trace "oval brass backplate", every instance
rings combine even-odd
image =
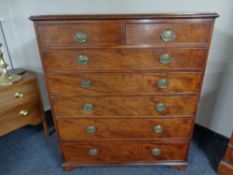
[[[160,56],[160,63],[163,64],[169,64],[170,63],[172,59],[171,55],[167,54],[164,54]]]
[[[89,80],[82,80],[80,83],[80,87],[85,88],[89,88],[91,85],[91,81]]]
[[[84,103],[82,107],[85,112],[92,112],[94,110],[95,106],[94,104],[90,103]]]
[[[94,134],[96,131],[96,127],[94,126],[89,126],[86,128],[86,132],[89,134]]]
[[[89,63],[89,59],[87,55],[82,55],[84,54],[80,55],[79,55],[77,59],[77,63],[80,64],[84,65],[82,64],[88,64]]]
[[[155,110],[159,112],[162,112],[166,110],[166,105],[163,103],[157,103],[155,106]]]
[[[175,31],[174,33],[171,29],[166,29],[161,35],[160,37],[162,41],[167,42],[174,40],[176,37]]]
[[[157,157],[158,156],[162,155],[161,154],[161,150],[158,148],[153,148],[151,151],[152,155]]]
[[[163,132],[164,130],[164,128],[160,125],[156,125],[153,127],[153,131],[158,134]]]
[[[76,34],[75,32],[74,39],[75,41],[81,43],[85,43],[86,42],[88,38],[86,33],[82,32],[77,32]]]
[[[158,87],[163,89],[168,87],[169,83],[167,79],[161,79],[157,81],[157,85]]]
[[[98,149],[94,148],[92,148],[88,150],[90,151],[87,153],[91,156],[97,156],[98,154]]]

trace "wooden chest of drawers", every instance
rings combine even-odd
[[[60,142],[60,146],[64,161],[64,169],[68,170],[80,166],[103,165],[153,165],[176,166],[182,168],[187,164],[187,158],[193,127],[197,107],[215,19],[218,15],[214,13],[204,13],[200,14],[158,14],[136,15],[92,15],[34,16],[30,18],[34,23],[40,52],[54,118]]]
[[[48,136],[48,129],[42,105],[38,84],[36,76],[33,73],[27,72],[23,75],[23,80],[20,81],[10,86],[1,86],[0,89],[0,137],[8,133],[26,125],[35,125],[43,122],[44,131],[46,136]]]

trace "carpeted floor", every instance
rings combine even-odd
[[[46,139],[40,126],[38,127],[25,127],[0,138],[0,175],[64,175],[62,174],[69,175],[120,175],[165,175],[215,175],[217,174],[212,167],[208,157],[203,150],[199,148],[198,144],[194,140],[192,144],[191,149],[189,156],[189,164],[185,171],[180,171],[175,169],[162,167],[91,167],[87,167],[76,170],[69,172],[63,172],[63,170],[60,166],[61,160],[58,150],[56,136],[54,132],[50,138],[51,139]]]

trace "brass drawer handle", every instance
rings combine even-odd
[[[160,125],[156,125],[153,127],[153,131],[158,134],[163,132],[164,130],[164,128]]]
[[[97,156],[98,154],[98,149],[94,148],[89,149],[89,153],[88,151],[89,156]]]
[[[160,156],[161,154],[161,150],[158,148],[154,148],[151,150],[151,154],[156,157]]]
[[[161,79],[157,81],[157,85],[158,87],[163,89],[168,87],[169,83],[167,79]]]
[[[160,37],[162,41],[167,42],[174,40],[176,37],[175,31],[174,33],[172,30],[168,29],[166,29],[161,35]]]
[[[80,87],[85,88],[89,88],[91,85],[91,81],[89,80],[82,80],[80,83]]]
[[[82,107],[85,112],[92,112],[94,110],[95,106],[94,104],[88,103],[84,103]]]
[[[157,103],[155,106],[156,111],[161,112],[165,111],[166,109],[166,105],[163,103]]]
[[[89,63],[89,59],[87,55],[79,55],[77,59],[77,63],[80,64],[84,65],[82,64],[88,64]]]
[[[14,98],[22,98],[24,95],[24,93],[20,92],[16,92],[14,96],[16,97]]]
[[[170,63],[172,59],[171,55],[167,54],[164,54],[160,56],[160,63],[163,64],[169,64]]]
[[[86,132],[89,134],[94,134],[96,131],[97,130],[95,126],[89,126],[86,128]]]
[[[88,38],[86,34],[87,33],[81,32],[77,32],[74,36],[74,40],[80,43],[85,43],[86,42]]]
[[[28,110],[20,110],[19,115],[22,116],[27,116],[29,114]]]

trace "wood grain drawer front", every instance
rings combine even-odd
[[[51,98],[53,105],[53,110],[56,116],[60,118],[67,118],[93,117],[117,117],[115,118],[128,116],[137,117],[143,116],[158,117],[176,117],[180,116],[185,117],[189,117],[195,115],[197,104],[197,96],[144,96],[130,96],[126,97],[66,97],[62,98],[56,97]]]
[[[70,162],[70,163],[74,162],[81,163],[110,163],[131,162],[152,162],[181,161],[185,161],[189,146],[189,142],[166,142],[144,141],[116,141],[106,142],[70,142],[62,143],[61,146],[63,153],[65,162]],[[152,149],[154,154],[152,156]]]
[[[197,19],[190,21],[191,20],[186,20],[178,21],[170,20],[159,23],[137,24],[127,24],[125,28],[126,28],[126,44],[133,45],[152,45],[156,44],[177,43],[208,43],[210,30],[211,28],[212,20],[206,19]],[[167,41],[162,40],[162,36],[163,32],[166,35],[164,32],[168,32],[166,37],[170,37],[171,34],[171,40]]]
[[[207,50],[203,49],[181,49],[176,49],[91,49],[69,50],[55,50],[43,52],[43,57],[45,70],[52,71],[112,71],[137,70],[160,69],[187,69],[204,68],[205,60],[206,60]]]
[[[34,100],[17,106],[11,106],[11,108],[7,111],[3,110],[5,111],[0,110],[0,123],[5,122],[9,122],[7,121],[14,120],[16,118],[25,118],[33,116],[34,114],[38,114],[38,111],[42,111],[40,104],[38,100]],[[25,113],[20,113],[21,111],[25,111]]]
[[[101,22],[99,23],[91,23],[87,24],[81,23],[71,23],[63,24],[65,23],[42,24],[38,25],[37,28],[39,38],[38,38],[41,45],[44,46],[76,46],[78,47],[94,45],[112,45],[121,44],[121,25],[119,24],[112,24]],[[81,40],[78,39],[80,38]]]
[[[7,101],[8,102],[10,102],[13,106],[13,104],[17,104],[22,103],[28,100],[28,99],[32,99],[38,96],[37,92],[36,91],[35,84],[33,83],[26,83],[28,84],[15,85],[15,86],[11,88],[7,88],[4,90],[0,91],[0,102],[1,106],[4,105],[8,105]]]
[[[6,134],[5,133],[7,130],[8,132],[15,129],[16,128],[23,126],[30,123],[33,124],[37,123],[41,121],[42,110],[41,105],[39,101],[34,101],[21,105],[13,107],[8,111],[3,112],[5,113],[0,113],[0,135]]]
[[[127,94],[138,95],[168,94],[176,94],[199,93],[201,82],[202,73],[198,72],[194,73],[189,72],[187,73],[94,73],[64,74],[47,74],[47,81],[49,90],[51,95],[63,96],[82,95],[88,96],[93,95],[123,95]]]
[[[57,124],[61,140],[66,141],[81,140],[85,140],[118,139],[133,139],[148,138],[153,139],[164,138],[162,139],[171,138],[191,138],[193,119],[188,118],[172,119],[140,119],[67,119],[57,120]]]

